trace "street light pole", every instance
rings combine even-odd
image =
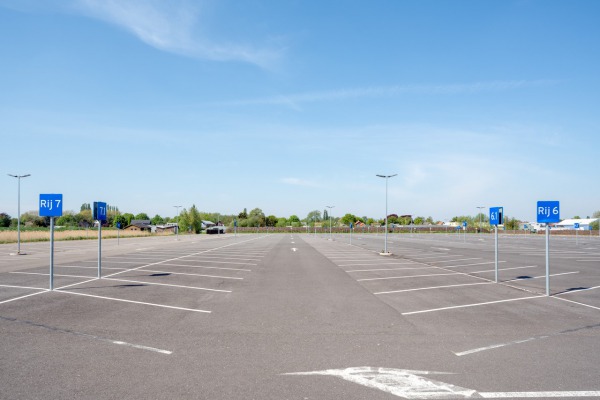
[[[20,214],[21,216],[20,209],[20,182],[21,178],[29,177],[31,175],[29,174],[21,175],[17,175],[7,174],[7,175],[18,179],[18,245],[17,254],[19,255],[21,254],[20,249]]]
[[[179,223],[180,216],[179,212],[179,208],[183,207],[180,205],[175,205],[177,206],[172,206],[176,208],[177,212],[178,219],[177,223],[176,236],[176,240],[180,240],[178,239]]]
[[[482,209],[486,208],[483,206],[477,206],[476,208],[480,209],[479,210],[479,221],[480,223],[479,228],[481,234],[482,220],[482,214],[481,209]]]
[[[387,246],[388,223],[388,179],[392,177],[397,176],[397,174],[389,175],[379,175],[378,173],[377,177],[385,178],[386,186],[386,199],[385,204],[386,202],[385,211],[385,228],[384,249],[384,255],[388,255]]]
[[[329,215],[330,227],[330,240],[332,240],[332,222],[331,213],[331,209],[335,207],[336,206],[327,206],[325,207],[330,209]]]

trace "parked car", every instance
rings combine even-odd
[[[225,227],[223,226],[214,226],[207,228],[206,231],[207,234],[224,234],[225,232]]]

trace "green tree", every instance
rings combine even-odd
[[[278,218],[277,217],[273,215],[269,215],[266,219],[266,226],[273,227],[275,227],[276,226],[278,222]]]
[[[80,212],[81,211],[91,210],[91,206],[90,203],[83,203],[80,208]]]
[[[417,225],[423,225],[425,221],[425,218],[421,216],[417,216],[419,217],[414,218],[414,224]]]
[[[428,216],[426,220],[425,219],[426,224],[430,225],[434,225],[435,223],[432,217],[430,216]]]
[[[324,210],[323,214],[323,218],[322,221],[327,221],[329,218],[329,214],[327,210]]]
[[[315,221],[317,222],[321,221],[321,212],[318,210],[314,210],[310,212],[309,212],[306,218],[308,222],[309,221],[311,222]]]
[[[291,225],[295,223],[300,223],[300,221],[299,217],[295,215],[291,215],[288,219],[289,224]]]
[[[285,218],[279,218],[276,224],[276,227],[286,227],[287,225],[287,219]]]
[[[187,209],[184,208],[179,214],[177,222],[180,230],[180,232],[187,232],[190,228],[191,224],[189,220],[189,215]]]
[[[238,214],[238,218],[241,220],[242,219],[247,219],[248,217],[247,209],[245,207],[244,210]]]
[[[57,226],[76,226],[77,224],[77,220],[72,212],[64,212],[63,215],[58,218],[57,218],[55,222]]]
[[[11,222],[11,218],[8,214],[4,213],[0,213],[0,227],[9,227]]]
[[[113,219],[113,223],[111,224],[115,227],[117,227],[117,224],[120,223],[121,225],[121,229],[122,229],[129,225],[128,220],[127,222],[127,218],[124,213],[123,215],[116,215]]]
[[[151,220],[151,224],[154,225],[159,225],[164,223],[164,220],[160,215],[156,214]]]
[[[140,213],[136,215],[135,216],[134,220],[150,220],[149,216],[145,213]]]
[[[515,218],[513,218],[505,217],[505,228],[508,230],[518,230],[520,221]]]
[[[129,213],[125,213],[121,215],[121,216],[125,218],[126,224],[125,224],[126,226],[130,225],[132,220],[136,218],[135,217],[133,214]]]
[[[252,210],[251,210],[249,214],[249,220],[250,226],[255,226],[259,225],[261,226],[265,226],[265,215],[261,209],[260,208],[256,208]]]
[[[77,214],[74,216],[76,220],[78,225],[83,226],[81,225],[89,226],[93,224],[92,216],[92,212],[91,209],[87,209],[81,211]]]
[[[354,224],[357,220],[357,218],[355,215],[348,213],[341,218],[341,224],[349,226],[350,224]]]
[[[193,204],[188,213],[188,227],[191,227],[191,230],[196,233],[200,233],[202,229],[202,220],[198,211],[195,205],[194,206]]]
[[[600,229],[599,228],[600,220],[600,211],[597,211],[592,214],[592,218],[598,218],[598,220],[590,224],[591,229],[596,230]]]

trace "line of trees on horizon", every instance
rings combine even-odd
[[[248,212],[246,208],[236,215],[199,211],[195,204],[188,208],[183,208],[177,217],[162,217],[158,214],[152,217],[143,212],[135,214],[131,213],[121,213],[118,207],[107,205],[107,215],[108,219],[104,226],[117,227],[117,223],[123,228],[131,224],[132,220],[149,220],[152,225],[159,225],[170,223],[178,223],[180,229],[199,233],[203,228],[203,221],[209,221],[216,224],[233,228],[236,223],[238,227],[283,227],[320,226],[324,223],[329,223],[330,217],[327,211],[314,210],[309,212],[304,219],[294,214],[288,217],[278,217],[274,215],[266,215],[261,208],[255,208]],[[79,212],[67,211],[55,221],[55,225],[76,228],[88,227],[93,225],[92,211],[90,203],[83,203]],[[380,226],[385,225],[385,219],[378,219],[347,213],[341,217],[331,217],[331,224],[336,226],[362,223],[369,226]],[[409,225],[435,225],[441,222],[430,217],[389,214],[388,219],[388,224]],[[469,226],[484,228],[489,226],[489,217],[482,212],[473,216],[461,215],[453,217],[450,222],[462,223],[466,221]],[[44,227],[49,226],[49,217],[40,217],[37,211],[28,211],[21,215],[21,226]],[[3,211],[0,215],[0,227],[8,228],[17,226],[17,218],[12,217]],[[520,219],[505,216],[505,225],[507,230],[515,230],[519,228]],[[591,218],[600,218],[600,211],[596,211]],[[599,221],[592,223],[592,229],[598,229]]]

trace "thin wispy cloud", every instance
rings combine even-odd
[[[288,185],[300,186],[309,187],[321,187],[318,183],[311,181],[301,179],[297,178],[289,177],[287,178],[283,178],[282,177],[281,182]]]
[[[52,0],[42,3],[25,0],[18,1],[7,0],[0,2],[1,6],[25,12],[46,11],[51,10],[79,14],[117,26],[133,35],[146,44],[162,51],[189,57],[214,61],[229,61],[244,62],[271,69],[283,55],[279,49],[220,41],[209,37],[206,32],[206,27],[201,25],[202,2],[194,2],[187,0],[71,0],[71,2],[63,2]]]
[[[559,81],[551,80],[511,80],[507,81],[496,81],[454,84],[422,85],[400,85],[354,88],[292,94],[212,103],[214,105],[242,106],[247,105],[280,105],[301,111],[301,104],[307,103],[350,100],[364,98],[372,98],[391,97],[405,94],[438,95],[466,94],[473,93],[507,91],[531,87],[555,85]]]

